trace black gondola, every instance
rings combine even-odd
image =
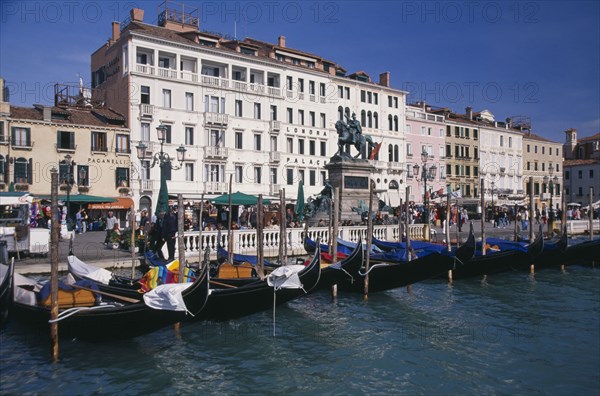
[[[280,289],[274,293],[274,288],[268,285],[267,280],[261,280],[257,278],[247,280],[245,284],[233,287],[227,279],[212,282],[211,292],[205,307],[201,313],[195,316],[193,320],[209,319],[224,320],[240,317],[271,308],[274,296],[277,305],[281,304],[301,296],[306,292],[313,290],[319,282],[321,273],[320,262],[320,254],[315,254],[310,263],[297,273],[302,285],[302,289]],[[140,298],[141,293],[133,286],[103,283],[87,276],[87,279],[94,281],[101,291],[124,296]],[[76,270],[73,265],[74,259],[72,255],[69,259],[69,270],[77,278],[86,278],[84,272]],[[106,281],[111,278],[110,271],[100,269]],[[92,266],[88,266],[91,271],[99,270]]]
[[[600,261],[600,238],[595,238],[597,239],[585,241],[568,246],[567,250],[561,256],[561,262],[558,264],[569,265],[576,265],[578,264],[583,265],[598,264]]]
[[[434,252],[410,261],[407,261],[391,264],[382,263],[373,265],[369,270],[369,292],[376,292],[383,291],[405,286],[435,277],[471,259],[475,250],[475,240],[472,228],[469,236],[466,242],[455,251],[454,254],[445,254]],[[341,288],[358,292],[364,292],[364,284],[365,274],[361,274],[356,281],[351,285],[345,285]]]
[[[559,240],[553,241],[545,241],[543,249],[540,255],[536,258],[535,263],[536,268],[544,268],[548,267],[557,266],[566,260],[565,254],[568,248],[568,236],[566,232],[566,226],[564,231]]]
[[[3,328],[9,314],[11,304],[12,304],[13,289],[14,281],[13,283],[14,265],[14,260],[10,260],[10,262],[8,266],[0,264],[0,277],[1,281],[0,286],[0,329]]]
[[[482,255],[479,249],[471,260],[464,261],[462,265],[457,265],[452,274],[453,279],[459,279],[493,274],[510,270],[519,270],[528,269],[530,265],[534,263],[543,250],[544,244],[541,227],[540,231],[533,243],[529,244],[525,250],[507,250],[494,252],[489,250],[486,255]]]
[[[58,330],[59,336],[97,341],[129,338],[149,333],[177,322],[182,322],[200,314],[207,302],[209,293],[209,278],[206,271],[202,271],[196,281],[189,285],[181,294],[186,306],[187,312],[158,309],[151,308],[143,301],[129,304],[113,303],[98,306],[73,308],[69,310],[61,310],[60,314],[65,316],[59,322]],[[40,332],[49,327],[50,309],[37,304],[35,292],[20,287],[36,283],[21,276],[15,279],[15,295],[11,311],[11,317],[31,325]]]

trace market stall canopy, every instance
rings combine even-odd
[[[258,197],[252,195],[246,194],[240,192],[236,192],[231,195],[232,205],[258,205]],[[225,194],[215,198],[211,202],[217,205],[229,205],[229,194]],[[270,204],[270,200],[266,199],[262,199],[264,204]]]
[[[115,199],[111,202],[99,203],[93,203],[88,205],[88,209],[92,210],[93,209],[97,209],[101,210],[130,209],[133,203],[132,199],[127,197],[122,197]],[[71,200],[73,203],[72,199]]]
[[[33,202],[33,197],[29,193],[15,192],[0,192],[0,205],[22,205]]]
[[[69,196],[69,203],[79,203],[83,204],[92,203],[106,203],[117,202],[117,199],[108,197],[95,196],[91,195],[83,194],[73,194]],[[40,195],[34,197],[46,200],[50,200],[52,196],[48,195]],[[58,199],[62,201],[67,201],[67,195],[59,195]]]

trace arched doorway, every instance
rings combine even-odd
[[[149,212],[147,213],[152,213],[152,201],[150,197],[146,196],[142,196],[139,201],[139,209],[141,210],[145,209]]]

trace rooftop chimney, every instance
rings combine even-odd
[[[52,117],[52,107],[48,106],[43,106],[43,120],[46,121],[51,121]]]
[[[286,47],[286,37],[284,36],[279,36],[278,41],[278,46],[281,47]]]
[[[387,71],[382,73],[379,75],[379,85],[385,86],[386,87],[390,87],[390,73],[391,72]]]
[[[142,9],[134,8],[130,10],[130,18],[132,22],[143,22],[144,16],[144,10]]]
[[[112,42],[116,42],[120,37],[120,23],[118,22],[112,22]]]
[[[473,114],[472,107],[466,107],[466,118],[469,120],[473,120]]]

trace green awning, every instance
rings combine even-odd
[[[69,198],[69,203],[104,203],[117,202],[116,198],[105,197],[83,194],[72,194]],[[35,197],[41,199],[50,200],[52,196],[48,195],[40,195]],[[67,202],[67,195],[60,194],[58,197],[59,200]]]
[[[258,201],[258,197],[252,195],[246,194],[239,192],[231,194],[232,201],[232,205],[257,205]],[[218,205],[229,205],[229,194],[225,194],[218,197],[214,198],[211,202]],[[266,199],[262,199],[264,204],[270,204],[270,200]]]

